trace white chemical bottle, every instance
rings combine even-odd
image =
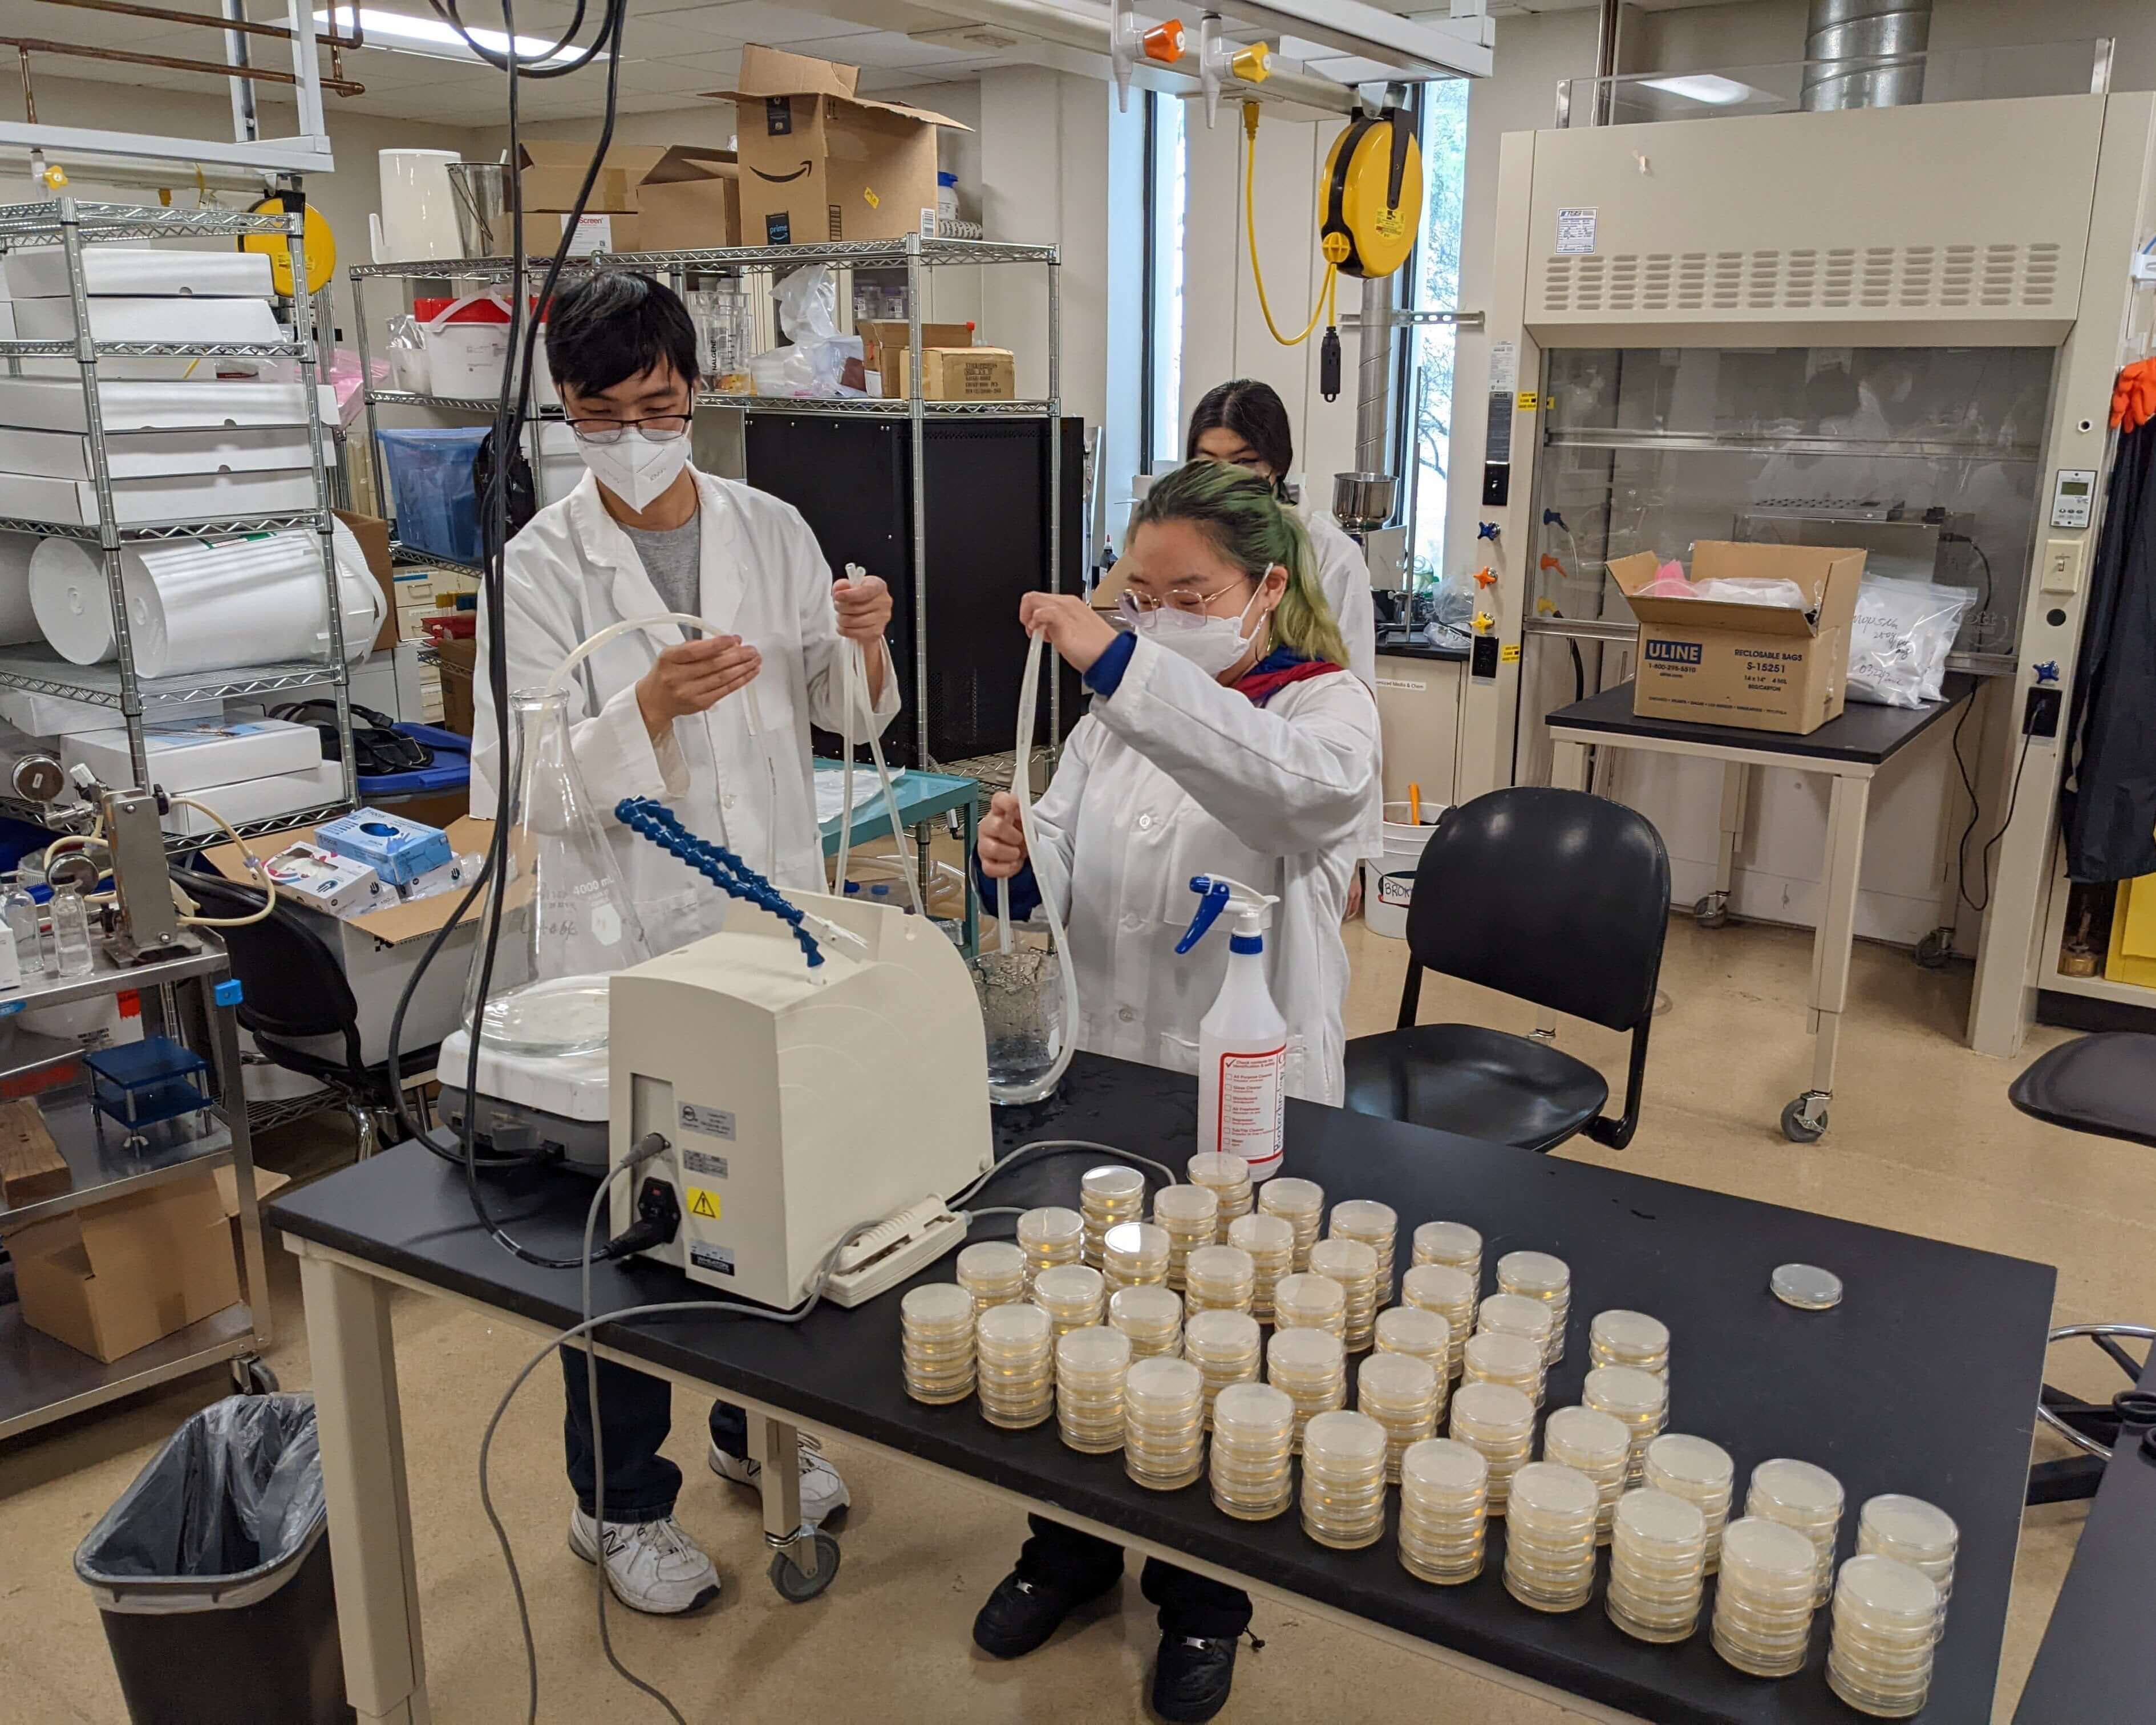
[[[1269,990],[1264,960],[1264,938],[1276,899],[1221,875],[1198,875],[1190,885],[1201,896],[1201,906],[1176,951],[1189,952],[1225,908],[1234,917],[1228,963],[1220,991],[1199,1024],[1198,1149],[1240,1155],[1250,1163],[1251,1179],[1261,1182],[1279,1172],[1282,1159],[1287,1032],[1286,1023]]]

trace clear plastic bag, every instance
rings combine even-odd
[[[1979,597],[1974,589],[1867,574],[1862,578],[1852,624],[1847,699],[1912,709],[1942,700],[1946,663],[1964,618]]]
[[[756,394],[798,397],[859,396],[865,393],[860,382],[865,347],[859,336],[841,336],[835,323],[836,295],[829,267],[820,264],[799,268],[780,280],[773,292],[781,328],[791,344],[755,356],[748,364]],[[853,382],[848,382],[848,362],[851,361]]]

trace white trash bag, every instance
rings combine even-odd
[[[774,297],[781,329],[793,345],[772,349],[754,357],[750,362],[752,387],[757,395],[804,398],[864,395],[860,382],[864,347],[860,336],[840,335],[836,324],[836,291],[828,264],[813,264],[795,270],[776,285]],[[847,382],[848,362],[852,362],[852,382]]]

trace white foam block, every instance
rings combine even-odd
[[[291,513],[314,508],[316,500],[312,470],[281,470],[257,473],[171,474],[114,481],[113,497],[117,524],[126,526],[168,521],[221,520]],[[0,473],[0,516],[63,525],[95,525],[99,518],[96,490],[88,481]]]
[[[101,418],[107,434],[191,429],[305,425],[307,399],[303,384],[209,377],[185,381],[131,380],[104,377],[97,388]],[[0,425],[80,434],[86,433],[85,403],[79,377],[0,377]],[[319,385],[320,413],[326,424],[334,424],[338,415],[333,388]]]
[[[242,472],[306,468],[311,459],[308,436],[304,425],[115,432],[105,438],[108,470],[115,479],[218,472]],[[0,426],[0,472],[88,481],[92,473],[89,439],[74,434]],[[326,434],[323,440],[325,461],[335,465],[335,438]]]
[[[119,296],[95,298],[89,302],[90,331],[95,340],[185,342],[275,342],[285,337],[269,305],[261,300]],[[72,301],[63,299],[19,299],[13,302],[18,336],[23,340],[71,340],[75,333]]]

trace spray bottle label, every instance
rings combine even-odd
[[[1257,1163],[1270,1161],[1280,1154],[1284,1119],[1284,1072],[1286,1049],[1285,1044],[1268,1051],[1221,1054],[1216,1149]]]

